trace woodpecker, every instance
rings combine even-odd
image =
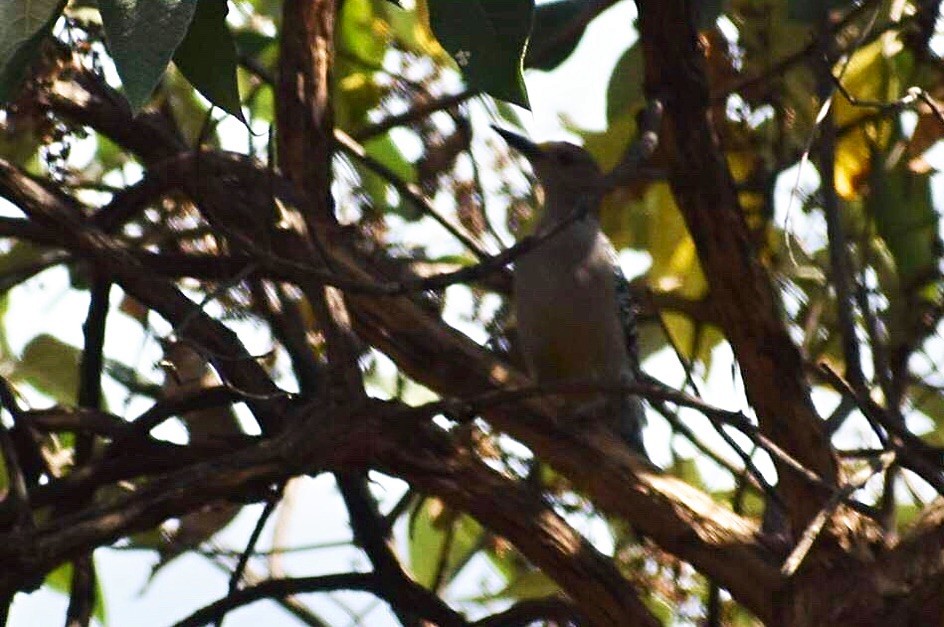
[[[534,232],[538,236],[549,233],[564,221],[573,220],[570,224],[516,261],[514,271],[514,304],[520,348],[531,376],[541,384],[589,378],[612,384],[636,382],[639,371],[636,311],[628,283],[620,268],[615,250],[599,225],[599,210],[606,187],[604,176],[594,159],[582,148],[566,142],[556,142],[539,145],[515,133],[496,127],[496,131],[514,148],[528,159],[544,191],[544,207]],[[642,434],[646,411],[639,397],[623,393],[598,395],[565,396],[565,407],[578,415],[603,413],[621,438],[637,453],[646,456]]]

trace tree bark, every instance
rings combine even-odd
[[[698,250],[698,254],[710,288],[712,306],[737,359],[751,406],[755,409],[763,432],[828,484],[838,485],[838,467],[821,421],[812,405],[799,351],[787,333],[779,301],[751,243],[737,191],[709,115],[709,90],[704,56],[694,24],[695,3],[687,0],[637,0],[641,37],[645,62],[645,87],[648,97],[663,100],[666,111],[663,141],[670,156],[670,186]],[[778,468],[779,482],[795,534],[800,532],[817,515],[825,498],[781,464]]]

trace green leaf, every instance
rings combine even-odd
[[[396,41],[397,47],[417,55],[426,55],[436,62],[448,62],[449,58],[448,54],[436,39],[430,27],[429,8],[426,0],[416,0],[415,11],[406,11],[395,8],[384,0],[374,0],[374,8],[383,18],[390,30],[391,37]]]
[[[469,516],[447,508],[442,502],[434,498],[429,498],[424,501],[413,516],[410,527],[409,552],[411,572],[418,583],[428,588],[434,586],[438,570],[442,563],[444,576],[441,583],[446,584],[457,574],[476,550],[483,532],[481,525]],[[447,547],[447,540],[451,532],[453,538]],[[447,549],[449,553],[443,559],[443,554]]]
[[[66,595],[70,595],[72,574],[73,569],[71,562],[65,562],[48,574],[44,582],[44,585],[55,591]],[[103,592],[101,586],[101,578],[96,578],[93,617],[102,625],[108,624]]]
[[[740,496],[740,506],[737,512],[741,515],[760,519],[763,515],[766,508],[766,501],[764,496],[756,490],[750,487],[742,491],[737,489],[729,490],[712,491],[711,494],[716,501],[733,504],[735,496]]]
[[[410,221],[418,220],[422,215],[412,203],[402,198],[397,206],[388,207],[387,194],[390,186],[387,180],[361,164],[354,164],[361,178],[362,190],[370,199],[372,206],[379,208],[385,208]],[[367,154],[391,170],[397,177],[406,182],[415,182],[417,178],[416,167],[410,161],[405,158],[396,143],[386,134],[369,139],[364,145]]]
[[[367,154],[388,168],[401,180],[407,182],[415,182],[417,178],[416,166],[406,159],[397,145],[387,134],[369,139],[364,145]]]
[[[378,107],[389,89],[381,85],[375,78],[377,70],[382,67],[390,39],[389,27],[371,0],[347,0],[343,5],[339,21],[339,33],[337,43],[338,53],[333,76],[334,80],[333,93],[336,126],[348,132],[361,128],[368,122],[368,113]]]
[[[0,7],[0,59],[9,59],[17,49],[39,32],[44,30],[49,24],[51,19],[57,17],[64,4],[61,0],[6,0]]]
[[[17,241],[6,253],[0,254],[0,290],[8,289],[34,276],[39,272],[49,267],[50,259],[54,258],[55,253],[49,249],[24,241]]]
[[[79,366],[81,350],[50,335],[42,334],[32,339],[23,350],[22,358],[15,364],[13,378],[27,383],[40,392],[49,396],[61,404],[74,405],[79,381]]]
[[[944,439],[944,396],[939,389],[924,383],[918,382],[909,387],[909,393],[914,410],[919,411],[933,421],[934,427],[930,433],[919,434],[927,443],[939,446]]]
[[[522,574],[504,588],[496,593],[481,595],[468,600],[468,601],[480,603],[498,600],[518,600],[537,599],[560,594],[560,586],[541,570],[531,570]]]
[[[276,38],[254,30],[246,29],[241,29],[233,32],[233,37],[237,50],[241,53],[254,58],[259,56],[266,52],[278,42]]]
[[[701,489],[705,488],[701,473],[694,458],[678,458],[673,465],[666,469],[666,472],[675,476],[681,479],[690,485]]]
[[[853,4],[853,0],[788,0],[787,4],[788,8],[788,16],[792,19],[807,23],[815,21],[820,18],[821,12],[824,8],[828,11],[831,11],[844,8]]]
[[[353,57],[361,64],[362,68],[380,69],[387,51],[388,35],[381,19],[370,0],[345,0],[341,8],[340,21],[340,30],[336,44],[340,55]]]
[[[97,143],[97,149],[96,153],[97,161],[93,161],[96,167],[100,168],[99,172],[110,172],[126,165],[131,159],[128,154],[112,141],[102,134],[96,134],[95,139]]]
[[[896,509],[896,525],[899,531],[903,531],[907,529],[916,521],[925,510],[924,506],[912,503],[906,504],[899,504]]]
[[[177,48],[173,58],[176,65],[191,84],[212,103],[243,122],[236,72],[237,63],[236,48],[233,37],[226,23],[228,8],[226,0],[199,0],[196,10],[186,36]]]
[[[134,111],[140,110],[149,98],[177,48],[186,35],[197,6],[197,0],[100,0],[100,8],[108,44],[127,97]]]
[[[867,209],[875,220],[877,231],[887,245],[894,259],[902,289],[911,292],[918,290],[939,276],[938,270],[942,249],[939,233],[939,219],[932,202],[930,173],[914,173],[903,166],[887,172],[883,166],[884,158],[876,155],[870,180],[871,193],[866,202]]]
[[[3,0],[0,4],[0,102],[6,102],[12,98],[15,90],[23,81],[33,60],[37,57],[43,40],[50,31],[66,3],[66,0]]]
[[[599,0],[559,0],[537,6],[534,15],[534,21],[525,61],[525,67],[547,70],[553,70],[571,55],[584,33],[587,24],[575,28],[576,21],[596,12],[595,7],[608,4]]]
[[[645,99],[643,91],[644,64],[643,60],[642,47],[638,41],[626,50],[615,65],[607,87],[606,102],[606,113],[608,125],[614,125],[622,115],[635,115],[635,111],[643,104]]]
[[[193,145],[200,141],[205,142],[209,145],[217,145],[218,137],[215,133],[202,136],[206,131],[205,122],[209,109],[206,102],[193,87],[176,65],[168,69],[161,81],[161,97],[166,104],[173,112],[183,138],[188,145]]]
[[[485,92],[495,97],[529,108],[529,103],[523,76],[523,60],[531,27],[534,10],[533,0],[429,0],[430,24],[439,42],[457,62],[470,88]]]

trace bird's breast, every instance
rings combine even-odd
[[[583,237],[569,237],[563,232],[560,237],[545,243],[546,249],[537,249],[538,254],[527,255],[520,259],[515,268],[516,315],[522,351],[534,376],[541,381],[595,377],[617,378],[628,361],[616,304],[612,260],[608,242],[601,234],[591,233]]]

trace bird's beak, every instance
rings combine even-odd
[[[543,156],[543,151],[539,145],[524,137],[508,130],[495,126],[491,127],[500,135],[502,136],[509,145],[517,150],[530,160],[533,161]]]

